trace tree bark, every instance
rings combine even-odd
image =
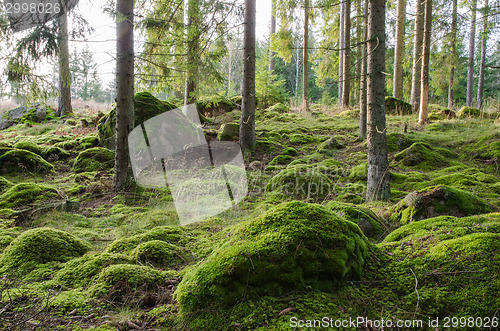
[[[255,46],[256,4],[255,0],[245,0],[245,15],[244,42],[244,69],[242,91],[242,110],[240,124],[240,144],[244,154],[245,155],[254,150],[256,141],[255,130]]]
[[[345,47],[344,42],[345,38],[344,37],[344,15],[345,13],[344,8],[345,4],[342,0],[340,3],[339,32],[339,69],[338,92],[338,104],[339,108],[342,108],[343,102],[342,97],[343,99],[343,84],[344,62],[344,51]]]
[[[115,170],[114,183],[114,191],[122,191],[129,183],[131,176],[130,160],[128,142],[128,136],[134,126],[134,35],[133,31],[134,17],[134,0],[117,0],[117,63],[116,67],[117,71],[116,79],[117,89],[116,118]]]
[[[272,36],[275,34],[276,30],[276,0],[272,0],[271,20],[270,27],[270,40],[269,61],[269,70],[271,74],[273,74],[275,70],[276,53],[272,51]]]
[[[350,101],[350,52],[350,42],[351,22],[350,18],[351,8],[351,0],[344,0],[344,6],[343,4],[344,13],[343,46],[344,44],[343,59],[343,63],[342,92],[343,93],[342,100],[342,107],[345,108],[349,107]]]
[[[389,168],[387,149],[386,129],[385,104],[385,0],[370,0],[370,4],[368,20],[369,25],[368,36],[368,80],[367,84],[368,88],[367,141],[367,147],[368,171],[366,200],[368,201],[388,199],[390,197]]]
[[[362,57],[361,65],[360,100],[360,111],[359,134],[359,139],[362,140],[366,139],[367,132],[367,56],[368,16],[368,0],[364,0],[363,9],[363,34]]]
[[[488,0],[485,0],[484,6],[483,17],[483,27],[482,36],[481,53],[480,68],[478,80],[478,88],[477,101],[476,108],[481,109],[483,105],[483,97],[484,81],[484,77],[486,58],[487,41],[488,33],[488,20],[489,4]]]
[[[309,108],[308,91],[309,77],[309,72],[308,68],[309,64],[308,58],[309,50],[308,52],[309,32],[309,0],[304,0],[304,25],[303,48],[303,105],[302,107],[304,111],[307,111]]]
[[[393,97],[399,99],[403,99],[403,65],[404,43],[405,22],[406,6],[406,0],[398,0],[397,7],[397,16],[396,35],[395,56],[394,65],[393,88]]]
[[[67,21],[67,8],[65,2],[62,2],[61,10],[64,12],[58,19],[58,48],[59,58],[58,62],[59,68],[59,86],[60,94],[58,98],[58,103],[57,116],[63,116],[72,113],[71,96],[71,74],[69,64],[68,28]]]
[[[451,33],[451,42],[450,67],[449,79],[448,100],[448,108],[453,111],[454,107],[454,76],[456,56],[456,47],[457,25],[457,0],[453,0],[452,18]]]
[[[424,33],[423,52],[422,57],[421,80],[420,106],[419,115],[419,125],[422,125],[428,121],[429,81],[430,48],[431,38],[432,14],[432,0],[425,0],[425,28]]]
[[[198,73],[198,49],[199,33],[198,35],[199,24],[198,20],[199,14],[198,0],[188,0],[187,20],[186,31],[187,67],[184,98],[184,105],[187,105],[196,101],[196,90],[197,84],[196,84]]]
[[[410,102],[413,107],[413,112],[418,112],[420,107],[421,78],[421,60],[424,29],[423,30],[424,20],[424,4],[423,0],[416,0],[416,13],[414,33],[414,44],[412,78],[412,84]]]
[[[469,53],[468,66],[467,83],[466,106],[472,107],[473,101],[473,91],[474,79],[473,75],[474,63],[475,41],[476,19],[477,0],[472,0],[471,24],[470,28],[469,41]]]

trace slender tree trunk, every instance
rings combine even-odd
[[[403,65],[404,43],[405,22],[406,6],[406,0],[398,0],[397,7],[397,14],[396,37],[395,56],[394,65],[393,88],[393,97],[400,99],[403,99]]]
[[[343,61],[344,66],[343,75],[343,85],[342,90],[343,94],[342,99],[342,107],[346,108],[349,107],[350,101],[350,57],[351,53],[350,48],[350,43],[351,21],[350,17],[351,11],[351,0],[344,0],[344,7],[343,5],[344,13],[344,27],[343,42],[345,49],[343,53],[344,60]]]
[[[419,125],[425,124],[428,120],[429,86],[429,75],[430,53],[431,34],[432,16],[432,0],[425,0],[425,28],[424,32],[423,53],[422,57],[421,80],[421,85],[419,119]]]
[[[344,42],[345,41],[344,34],[344,30],[345,26],[344,21],[344,15],[345,13],[344,8],[345,4],[342,0],[340,3],[339,34],[339,71],[338,94],[338,105],[341,109],[343,105],[343,84],[344,76],[343,78],[344,68],[344,51],[345,47]]]
[[[360,98],[360,111],[359,134],[359,139],[363,140],[366,139],[367,132],[367,56],[368,16],[368,4],[369,0],[364,0],[363,9],[363,34],[362,57],[361,67]]]
[[[308,56],[309,52],[308,48],[309,40],[309,0],[305,0],[304,5],[304,26],[303,49],[303,105],[302,107],[304,111],[307,111],[309,108],[308,89],[309,81],[309,65]]]
[[[270,27],[270,43],[269,58],[270,56],[269,63],[269,70],[271,74],[273,74],[275,70],[276,53],[272,51],[272,36],[275,34],[276,30],[276,3],[275,5],[276,0],[272,0],[271,20]]]
[[[474,67],[475,38],[476,22],[476,18],[477,0],[472,0],[471,24],[470,28],[469,41],[469,54],[468,65],[467,84],[466,105],[471,108],[473,104],[473,95],[474,75],[473,71]]]
[[[367,146],[368,171],[366,200],[368,201],[388,199],[390,197],[389,168],[387,149],[386,129],[385,104],[385,0],[370,0],[370,4],[368,20],[369,24],[368,37],[369,41],[368,46],[368,85]]]
[[[355,84],[353,88],[351,88],[352,92],[352,97],[351,99],[354,103],[359,105],[359,98],[360,94],[359,93],[361,86],[361,76],[362,54],[362,46],[361,42],[363,41],[363,8],[362,10],[363,0],[356,0],[356,43],[357,41],[356,56],[355,71],[356,79],[354,80]]]
[[[64,12],[58,19],[58,46],[59,58],[58,62],[59,66],[59,86],[60,94],[58,98],[58,103],[57,116],[63,116],[72,113],[71,96],[71,74],[69,64],[68,28],[67,21],[67,8],[65,2],[62,2],[62,11]]]
[[[128,135],[133,130],[134,124],[134,35],[133,31],[134,19],[134,0],[117,0],[117,26],[116,30],[117,34],[117,63],[116,68],[117,72],[116,76],[117,92],[116,115],[116,129],[115,162],[114,191],[122,191],[129,183],[131,176],[130,160],[128,142]]]
[[[448,101],[448,108],[452,110],[454,109],[454,76],[456,56],[456,47],[457,25],[457,0],[453,0],[452,18],[451,33],[451,40],[450,69],[449,78]]]
[[[245,0],[244,56],[244,69],[242,91],[242,110],[240,124],[240,144],[245,155],[254,150],[256,141],[255,130],[255,43],[256,8],[256,0]]]
[[[412,78],[412,84],[410,102],[412,104],[414,112],[418,112],[420,107],[421,78],[421,60],[424,29],[424,11],[423,0],[416,0],[416,13],[414,33],[414,48]]]
[[[482,36],[481,53],[480,68],[478,80],[477,108],[481,110],[483,103],[484,76],[486,59],[487,40],[488,32],[488,22],[489,4],[488,0],[485,0],[483,15],[483,27]]]
[[[227,93],[225,94],[229,95],[231,93],[232,75],[232,61],[233,49],[233,45],[231,41],[230,40],[228,47],[228,55],[229,59],[228,70],[228,76]]]
[[[196,101],[196,93],[198,70],[198,64],[199,32],[198,34],[199,26],[199,21],[198,23],[199,13],[198,0],[188,0],[187,3],[188,7],[187,12],[186,39],[187,47],[187,67],[185,87],[184,102],[185,105],[192,103]]]

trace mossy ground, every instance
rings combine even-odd
[[[415,116],[388,116],[388,140],[392,197],[390,201],[366,204],[363,197],[366,186],[366,144],[357,139],[358,122],[356,109],[336,115],[330,112],[298,113],[280,106],[256,112],[257,148],[248,161],[257,161],[249,172],[249,195],[234,208],[205,221],[180,228],[168,189],[147,189],[132,185],[126,193],[112,193],[112,151],[104,149],[97,133],[98,114],[93,114],[83,129],[79,115],[40,124],[20,124],[0,132],[0,159],[10,152],[8,163],[0,163],[0,286],[9,290],[0,297],[0,312],[11,299],[17,316],[32,315],[33,303],[42,303],[51,292],[51,299],[47,313],[49,321],[61,320],[65,329],[124,330],[128,321],[151,329],[172,330],[242,329],[290,330],[290,318],[311,319],[328,316],[334,319],[365,316],[375,319],[403,319],[454,316],[493,316],[499,307],[500,267],[498,263],[500,222],[500,173],[496,161],[500,156],[500,125],[488,116],[453,117],[444,107],[432,106],[431,123],[424,127],[417,126]],[[234,110],[211,119],[204,128],[210,141],[215,139],[222,124],[238,123],[241,112]],[[77,207],[71,210],[44,207],[59,202]],[[84,162],[97,159],[101,151],[106,157],[94,165]],[[418,206],[424,199],[425,211],[410,210],[412,205]],[[0,319],[0,328],[8,328],[11,319]],[[163,109],[167,102],[153,103]]]

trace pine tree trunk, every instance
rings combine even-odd
[[[413,107],[413,112],[418,112],[420,107],[421,78],[421,64],[422,49],[424,29],[424,0],[416,0],[416,13],[414,33],[414,48],[412,78],[412,84],[410,102]]]
[[[309,63],[308,58],[309,50],[308,52],[309,32],[309,0],[305,0],[304,5],[304,25],[303,48],[303,104],[302,109],[306,112],[309,108],[308,92],[309,78]]]
[[[394,65],[393,88],[393,97],[400,99],[403,99],[403,65],[404,43],[405,22],[406,6],[406,0],[398,0],[397,7],[397,14],[396,37],[395,56]]]
[[[342,94],[343,92],[342,101],[342,108],[348,108],[350,103],[350,54],[350,43],[351,21],[350,17],[351,9],[351,0],[344,0],[344,7],[343,5],[344,12],[344,16],[343,43],[344,47],[343,56],[343,81]]]
[[[71,96],[71,74],[69,64],[68,28],[67,21],[67,12],[66,5],[62,4],[62,9],[64,13],[58,18],[58,48],[59,58],[58,62],[59,68],[59,86],[60,94],[58,98],[58,103],[57,116],[63,116],[72,113]]]
[[[474,79],[473,75],[474,63],[475,41],[476,20],[476,16],[477,0],[472,0],[472,5],[471,22],[469,38],[469,55],[468,64],[467,85],[466,104],[468,107],[472,107],[473,101],[473,91]]]
[[[481,109],[483,105],[483,97],[484,81],[484,77],[486,58],[487,41],[488,31],[488,22],[489,4],[488,0],[485,0],[484,6],[483,17],[483,27],[482,36],[481,53],[480,68],[478,80],[477,109]]]
[[[370,0],[370,4],[368,20],[369,25],[368,36],[368,96],[367,133],[368,171],[366,200],[368,201],[388,199],[390,197],[389,168],[387,149],[386,129],[385,104],[385,0]]]
[[[360,111],[359,134],[359,139],[362,140],[366,139],[367,121],[367,53],[368,19],[368,0],[364,0],[363,9],[363,34],[362,57],[361,67],[360,98]]]
[[[419,119],[419,125],[425,124],[428,120],[429,87],[429,75],[430,53],[431,34],[432,16],[432,0],[425,0],[425,26],[424,33],[423,52],[422,57],[421,80],[421,85]]]
[[[244,42],[244,68],[242,90],[242,110],[240,124],[240,145],[245,155],[254,150],[256,141],[255,130],[255,45],[256,5],[255,0],[245,0],[245,15]]]
[[[128,136],[134,126],[134,35],[133,31],[134,17],[134,0],[117,0],[117,63],[116,67],[117,71],[116,79],[117,89],[116,118],[115,170],[114,185],[114,191],[121,191],[128,185],[131,175],[130,160],[128,142]]]
[[[450,69],[449,78],[448,101],[448,108],[452,110],[454,109],[454,76],[456,56],[456,47],[457,25],[457,0],[453,0],[452,18],[451,33],[451,40]]]
[[[356,0],[356,41],[357,45],[356,52],[355,73],[354,86],[355,87],[351,88],[352,94],[351,100],[355,103],[359,105],[359,98],[360,94],[359,93],[361,86],[361,76],[362,54],[362,46],[361,42],[363,41],[363,19],[362,4],[363,4],[362,0]]]
[[[186,31],[187,67],[184,98],[184,105],[192,103],[196,101],[196,92],[197,84],[196,84],[198,73],[198,46],[199,39],[198,26],[199,22],[198,21],[199,13],[198,0],[188,0],[187,20]]]
[[[344,17],[345,12],[344,9],[345,4],[342,0],[340,3],[339,32],[339,69],[338,92],[338,104],[339,108],[342,108],[343,102],[342,97],[343,99],[343,82],[344,76],[343,78],[344,68],[344,51],[345,47],[344,42],[345,38],[344,37],[344,26],[345,28]]]
[[[269,58],[270,56],[269,63],[269,70],[271,74],[273,74],[275,70],[276,53],[271,50],[272,49],[271,45],[272,41],[272,36],[275,34],[276,30],[276,6],[275,1],[277,0],[272,0],[271,20],[270,29],[270,43]]]

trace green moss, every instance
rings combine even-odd
[[[7,153],[8,152],[12,151],[12,148],[10,147],[0,147],[0,157]]]
[[[134,95],[134,125],[137,126],[151,118],[165,112],[176,108],[176,106],[164,101],[162,101],[156,98],[149,92],[139,92]],[[101,144],[108,148],[114,149],[114,137],[116,122],[116,106],[106,115],[101,118],[98,123],[98,137]]]
[[[271,191],[279,191],[287,196],[291,196],[299,198],[323,198],[335,192],[335,185],[327,176],[314,167],[306,164],[296,164],[298,165],[291,166],[281,171],[270,180],[267,187]]]
[[[281,113],[287,113],[289,111],[289,107],[281,103],[278,103],[268,108],[269,112],[270,111]]]
[[[239,138],[239,132],[240,128],[239,124],[235,123],[225,123],[227,124],[223,124],[218,132],[218,133],[217,137],[219,141],[229,141],[238,140]]]
[[[31,171],[39,173],[45,173],[51,171],[54,167],[53,165],[43,159],[43,158],[36,154],[26,150],[19,150],[16,149],[9,151],[0,157],[0,172],[5,173],[19,172],[25,170]]]
[[[394,208],[395,213],[390,217],[394,221],[399,221],[403,224],[405,224],[441,215],[465,216],[474,215],[491,212],[492,208],[487,204],[475,196],[465,191],[446,186],[439,185],[426,188],[419,191],[411,193]]]
[[[53,187],[31,183],[20,183],[10,188],[1,195],[0,196],[0,208],[4,208],[27,207],[33,203],[51,199],[57,197],[57,190]]]
[[[479,117],[484,116],[484,113],[480,110],[476,108],[463,106],[459,111],[458,111],[456,115],[459,117],[463,118],[464,117]]]
[[[150,265],[158,267],[169,267],[182,265],[189,261],[189,256],[185,250],[176,245],[159,240],[152,240],[138,245],[130,254],[132,258],[141,264]]]
[[[37,228],[26,231],[11,242],[0,258],[0,270],[3,272],[11,272],[15,274],[25,274],[39,264],[47,263],[53,261],[64,262],[72,258],[82,255],[91,248],[90,244],[69,233],[54,229],[48,228]]]
[[[73,166],[73,171],[78,173],[83,172],[106,170],[112,169],[114,166],[114,161],[115,157],[114,152],[105,148],[99,147],[88,149],[81,152],[76,159]]]
[[[43,157],[46,159],[51,160],[63,160],[68,158],[72,155],[71,154],[65,150],[59,147],[53,147],[55,146],[47,148],[43,153]]]
[[[1,194],[5,191],[13,186],[15,185],[8,180],[1,176],[0,177],[0,194]]]
[[[317,149],[318,152],[329,156],[333,156],[335,150],[341,149],[345,147],[344,145],[337,141],[334,137],[330,137],[330,138],[320,144]]]
[[[229,99],[224,96],[220,95],[215,95],[213,96],[201,97],[196,103],[198,111],[206,115],[217,116],[224,113],[232,111],[236,107],[234,103]]]
[[[326,207],[334,212],[339,216],[358,225],[363,232],[367,237],[380,237],[383,233],[383,227],[382,222],[376,215],[373,211],[357,206],[351,204],[343,203],[336,201],[330,201],[324,206]]]
[[[161,298],[160,294],[167,286],[167,281],[176,276],[176,272],[156,270],[150,267],[130,264],[115,264],[109,266],[102,270],[96,278],[95,283],[90,291],[93,296],[104,297],[108,302],[120,304],[147,306],[156,306],[156,299]]]
[[[392,133],[388,133],[390,134],[387,134],[387,142],[388,152],[393,152],[400,151],[409,147],[414,143],[417,141],[413,138],[412,138],[411,134]]]
[[[85,150],[90,148],[97,147],[99,144],[99,140],[97,136],[93,135],[82,138],[78,142],[78,149],[81,150]]]
[[[292,156],[288,155],[278,155],[270,161],[268,165],[272,166],[281,165],[286,165],[292,162],[294,159]]]
[[[43,148],[36,144],[32,142],[28,141],[23,141],[16,143],[13,147],[13,148],[21,150],[26,150],[31,152],[40,156],[42,156],[44,148]]]
[[[385,98],[386,113],[394,115],[407,115],[412,114],[413,110],[412,106],[408,103],[402,100],[392,97],[389,96]]]
[[[56,272],[53,279],[54,283],[62,284],[69,287],[87,287],[91,285],[93,277],[100,273],[105,267],[115,264],[122,264],[131,263],[132,261],[128,256],[119,254],[101,253],[88,253],[81,257],[76,258],[64,263],[61,269]]]
[[[429,119],[432,120],[438,120],[451,119],[456,117],[456,115],[453,111],[448,108],[435,104],[429,104]]]
[[[161,226],[153,229],[142,234],[116,240],[107,248],[107,252],[116,253],[123,253],[128,254],[141,243],[143,243],[154,240],[158,240],[177,245],[182,245],[193,239],[189,236],[189,232],[184,228],[177,226]]]
[[[367,163],[365,162],[351,168],[349,175],[349,179],[353,181],[366,181],[367,179]]]
[[[357,225],[342,219],[322,206],[294,201],[277,206],[256,219],[239,224],[226,230],[227,241],[217,250],[201,263],[187,271],[174,295],[179,303],[182,312],[186,313],[217,306],[227,307],[241,301],[268,295],[280,296],[287,292],[300,290],[309,287],[330,291],[342,285],[348,280],[359,279],[362,273],[368,244]]]
[[[299,155],[298,151],[294,148],[293,147],[289,147],[285,149],[282,154],[285,155],[293,156],[297,156]]]
[[[313,143],[317,142],[317,138],[314,136],[307,135],[303,134],[293,134],[289,136],[290,142],[291,144],[302,145],[306,144]]]
[[[342,117],[346,117],[355,118],[359,117],[360,112],[359,109],[347,109],[349,110],[345,110],[339,113],[338,116]]]
[[[79,145],[78,141],[74,140],[68,140],[70,141],[66,141],[60,142],[55,144],[54,147],[58,147],[63,149],[67,151],[73,150]]]
[[[426,143],[416,142],[409,147],[395,155],[395,160],[399,162],[401,165],[411,167],[417,167],[421,169],[434,169],[438,167],[446,166],[449,163],[442,154],[437,151],[427,144]]]

